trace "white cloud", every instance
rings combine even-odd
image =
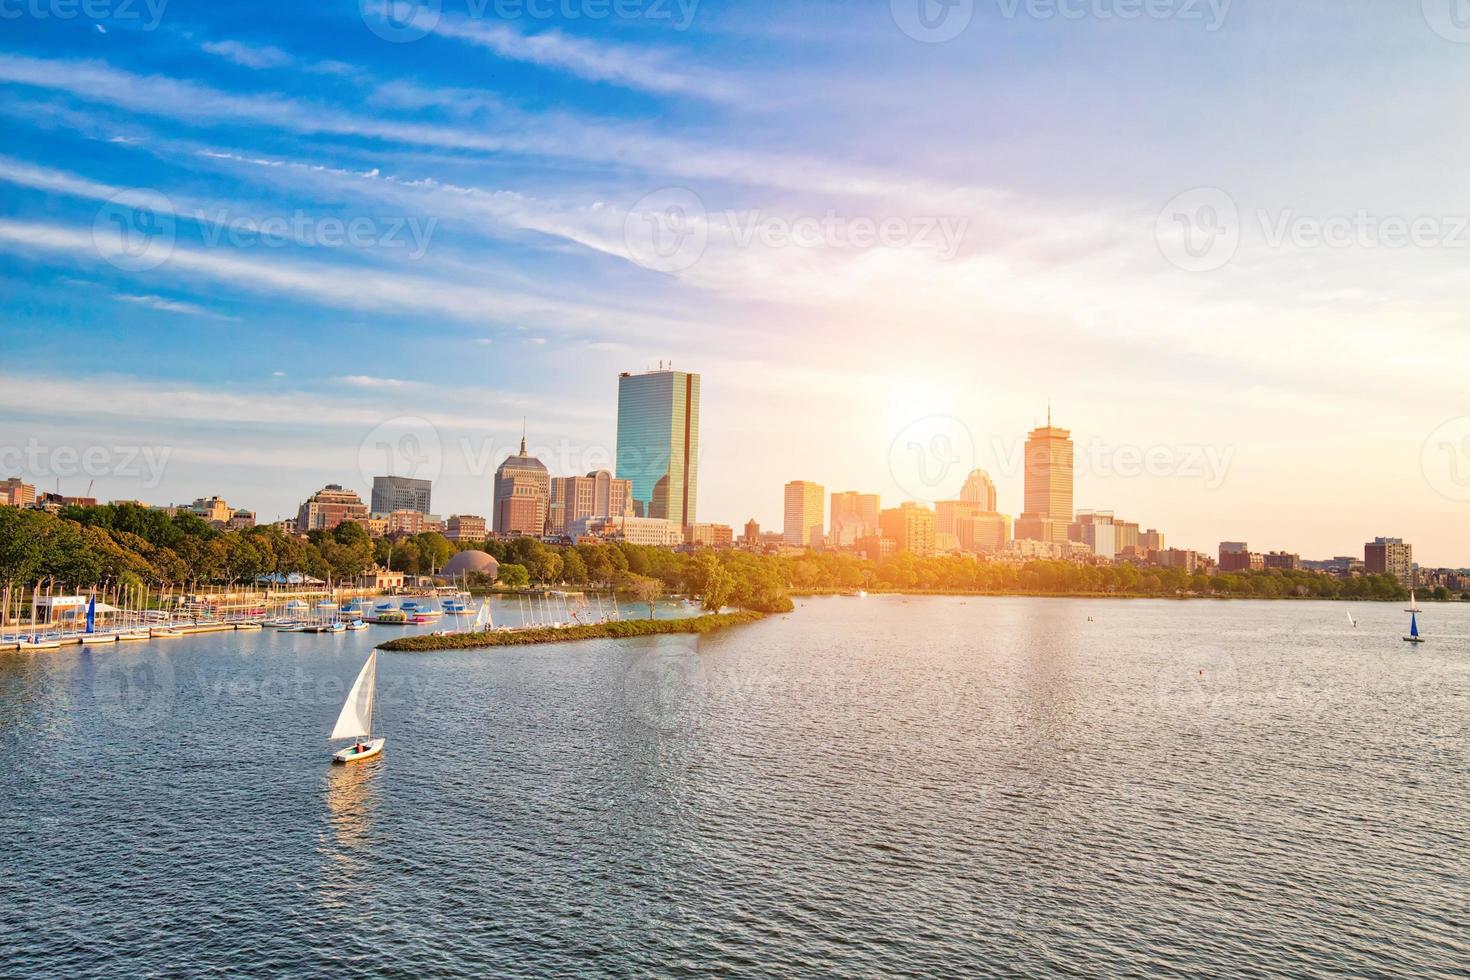
[[[224,58],[244,67],[255,69],[261,69],[284,66],[292,62],[292,58],[285,52],[273,46],[250,46],[234,40],[225,40],[214,42],[205,42],[201,46],[204,51]]]
[[[224,321],[231,321],[237,319],[207,310],[195,304],[152,295],[133,295],[121,294],[114,297],[119,301],[146,306],[156,310]]]
[[[690,71],[688,66],[694,59],[682,54],[683,68],[669,68],[670,57],[655,51],[617,46],[568,35],[555,29],[529,35],[506,23],[457,17],[441,17],[435,30],[437,34],[462,40],[490,51],[502,58],[560,70],[585,80],[609,83],[658,94],[683,94],[721,101],[733,101],[739,94],[733,83],[706,73]]]

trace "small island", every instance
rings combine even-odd
[[[764,618],[767,614],[754,610],[741,610],[727,613],[714,613],[691,617],[664,619],[613,620],[605,622],[556,627],[550,626],[400,637],[379,645],[378,649],[391,652],[423,652],[551,643],[610,638],[617,639],[654,635],[681,634],[702,634],[724,628],[752,623]]]

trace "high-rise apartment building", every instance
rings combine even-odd
[[[1369,574],[1391,574],[1406,588],[1414,588],[1414,574],[1412,554],[1412,545],[1406,543],[1400,538],[1378,537],[1364,546],[1364,569]]]
[[[1099,558],[1114,559],[1118,556],[1117,527],[1112,512],[1081,511],[1076,514],[1076,518],[1069,526],[1068,540],[1086,544]]]
[[[784,544],[795,547],[817,547],[823,543],[823,518],[824,488],[819,484],[810,481],[794,480],[785,485],[784,496]]]
[[[328,484],[300,506],[294,530],[300,534],[313,530],[332,530],[345,521],[361,521],[368,517],[368,508],[361,500],[359,495],[354,491],[344,489],[341,485]]]
[[[833,547],[843,548],[854,547],[861,538],[877,534],[879,530],[878,520],[880,507],[878,494],[865,494],[852,491],[831,493],[829,532],[826,537],[826,543]]]
[[[933,556],[936,549],[936,520],[934,511],[914,502],[903,502],[899,507],[883,510],[880,514],[881,537],[894,541],[897,551],[907,551],[919,557]]]
[[[960,493],[960,500],[966,502],[980,505],[977,512],[995,512],[997,508],[997,498],[995,484],[984,470],[976,469],[969,474]]]
[[[983,554],[996,554],[1008,549],[1012,536],[1011,517],[997,512],[979,512],[972,515],[959,518],[956,523],[956,534],[962,551]]]
[[[494,529],[499,534],[540,536],[545,533],[550,489],[549,472],[541,461],[527,454],[526,439],[522,437],[519,454],[510,456],[497,469],[494,479],[492,522]]]
[[[376,514],[388,514],[395,511],[410,510],[425,514],[431,513],[431,492],[432,484],[430,480],[387,475],[374,477],[371,494],[371,511]]]
[[[595,517],[612,517],[633,516],[631,480],[614,478],[609,471],[601,470],[582,476],[551,478],[547,526],[549,535],[566,535],[573,524]]]
[[[1025,469],[1024,510],[1016,524],[1016,538],[1065,544],[1068,539],[1068,530],[1073,518],[1074,445],[1068,430],[1052,426],[1049,410],[1047,425],[1033,430],[1029,433],[1025,449]]]
[[[622,373],[619,377],[616,465],[617,478],[630,480],[634,513],[644,517],[666,519],[681,525],[694,524],[697,507],[700,389],[700,375],[662,368],[641,374]]]

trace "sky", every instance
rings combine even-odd
[[[880,493],[885,504],[952,497],[975,466],[994,476],[1003,512],[1021,511],[1023,437],[1050,412],[1077,440],[1077,504],[1162,530],[1170,544],[1212,551],[1221,539],[1318,558],[1357,553],[1375,535],[1403,536],[1423,565],[1470,565],[1470,331],[1470,134],[1454,114],[1470,88],[1470,26],[1451,1],[1270,3],[1220,0],[903,0],[838,3],[684,0],[328,0],[281,9],[209,0],[2,0],[0,13],[0,471],[65,493],[171,504],[214,494],[276,520],[329,481],[366,492],[379,471],[433,477],[435,512],[489,514],[493,468],[522,436],[557,476],[612,466],[618,373],[670,364],[702,375],[699,521],[779,527],[786,480]]]

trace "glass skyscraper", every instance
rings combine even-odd
[[[699,436],[700,375],[672,370],[658,370],[636,375],[624,373],[619,376],[616,476],[630,481],[636,515],[666,519],[685,526],[695,522],[697,495],[697,463]]]

